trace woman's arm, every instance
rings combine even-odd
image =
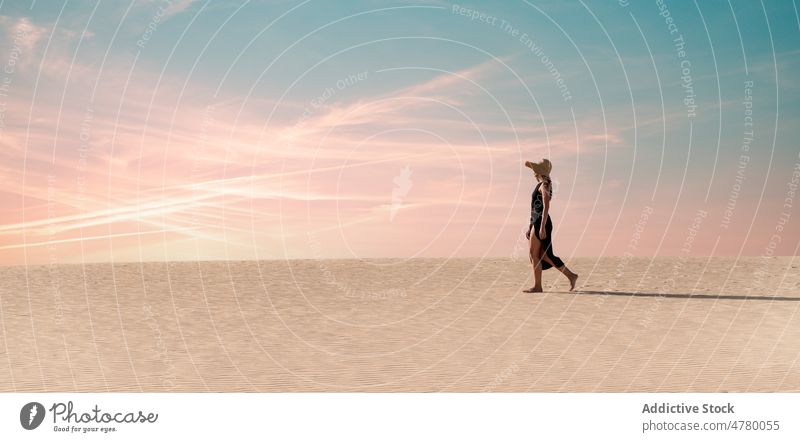
[[[548,191],[543,188],[546,186],[541,186],[540,191],[542,195],[543,209],[539,232],[539,238],[542,239],[546,238],[546,223],[548,215],[549,209],[550,196]]]

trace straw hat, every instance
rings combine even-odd
[[[549,176],[551,171],[552,167],[550,160],[545,158],[540,162],[534,162],[526,161],[524,166],[531,168],[533,171],[541,176]]]

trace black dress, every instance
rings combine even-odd
[[[542,195],[538,188],[542,185],[541,181],[535,188],[532,195],[531,208],[531,217],[530,222],[533,226],[531,231],[531,235],[536,237],[540,242],[545,252],[549,258],[557,268],[563,267],[564,263],[559,257],[554,255],[552,247],[552,222],[549,213],[545,225],[545,229],[548,236],[544,239],[540,239],[538,234],[541,226],[543,207]],[[548,261],[541,259],[541,265],[543,270],[553,267]]]

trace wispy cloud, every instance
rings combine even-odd
[[[17,60],[8,93],[0,97],[4,110],[0,137],[0,263],[46,261],[55,254],[65,259],[166,259],[173,256],[309,256],[308,233],[320,233],[319,250],[324,256],[499,254],[518,237],[517,221],[526,219],[532,179],[522,162],[544,157],[554,160],[559,188],[554,210],[559,226],[581,232],[589,223],[608,239],[634,224],[654,185],[670,190],[677,184],[663,177],[683,175],[689,142],[683,91],[673,46],[640,48],[636,38],[618,45],[623,58],[570,15],[559,20],[574,40],[543,31],[540,13],[513,20],[519,29],[545,47],[573,98],[565,102],[545,61],[504,30],[451,14],[449,10],[401,8],[360,15],[314,34],[276,59],[281,50],[342,10],[323,1],[293,10],[268,28],[265,25],[293,7],[290,3],[213,1],[210,10],[189,27],[187,18],[206,6],[190,0],[149,0],[132,4],[101,3],[90,20],[84,3],[69,2],[61,18],[35,8],[2,8],[0,60]],[[718,82],[699,90],[704,114],[693,122],[692,167],[712,169],[716,146],[736,146],[741,140],[741,87],[729,88],[716,97]],[[797,89],[786,81],[797,66],[791,57],[796,49],[784,48],[777,54],[780,75],[780,135],[771,173],[780,177],[796,160],[784,142],[796,131],[797,107],[790,104]],[[748,41],[749,75],[756,81],[759,135],[773,122],[775,73],[766,43],[754,38]],[[719,72],[695,57],[692,74],[697,84],[719,79],[723,89],[746,75],[727,53],[738,57],[740,48],[718,47]],[[321,103],[311,103],[350,69],[368,72],[368,78],[339,89]],[[770,177],[762,207],[772,208],[785,191]],[[500,18],[524,13],[499,1],[483,7]],[[159,14],[146,50],[137,50],[136,41]],[[686,214],[701,201],[685,192],[680,202]],[[440,36],[420,46],[422,39],[393,40],[388,35]],[[736,153],[720,148],[719,169]],[[686,186],[708,185],[704,179],[688,174]],[[742,196],[738,208],[755,206],[756,197]],[[499,56],[454,45],[453,40],[465,42]],[[762,172],[755,154],[747,178]],[[375,2],[347,4],[354,10],[378,7]],[[577,247],[580,238],[563,238],[566,247]],[[656,71],[662,74],[660,91],[652,84]],[[572,42],[577,42],[585,57],[578,57]],[[576,9],[561,5],[552,14]],[[624,30],[629,24],[618,22],[614,29]]]
[[[183,12],[191,6],[197,0],[173,0],[169,2],[169,6],[165,10],[163,15],[165,19],[171,17],[175,15]]]

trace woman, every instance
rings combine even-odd
[[[549,205],[552,194],[552,183],[549,175],[552,167],[551,163],[548,159],[544,159],[540,162],[534,163],[526,160],[525,165],[533,170],[538,183],[534,190],[532,195],[530,224],[526,236],[530,241],[530,260],[533,265],[535,285],[531,288],[523,291],[528,293],[543,292],[541,281],[542,271],[552,267],[556,268],[567,277],[570,283],[570,292],[574,289],[578,275],[569,270],[560,258],[554,255],[552,248],[551,234],[552,230],[552,222],[549,216]]]

